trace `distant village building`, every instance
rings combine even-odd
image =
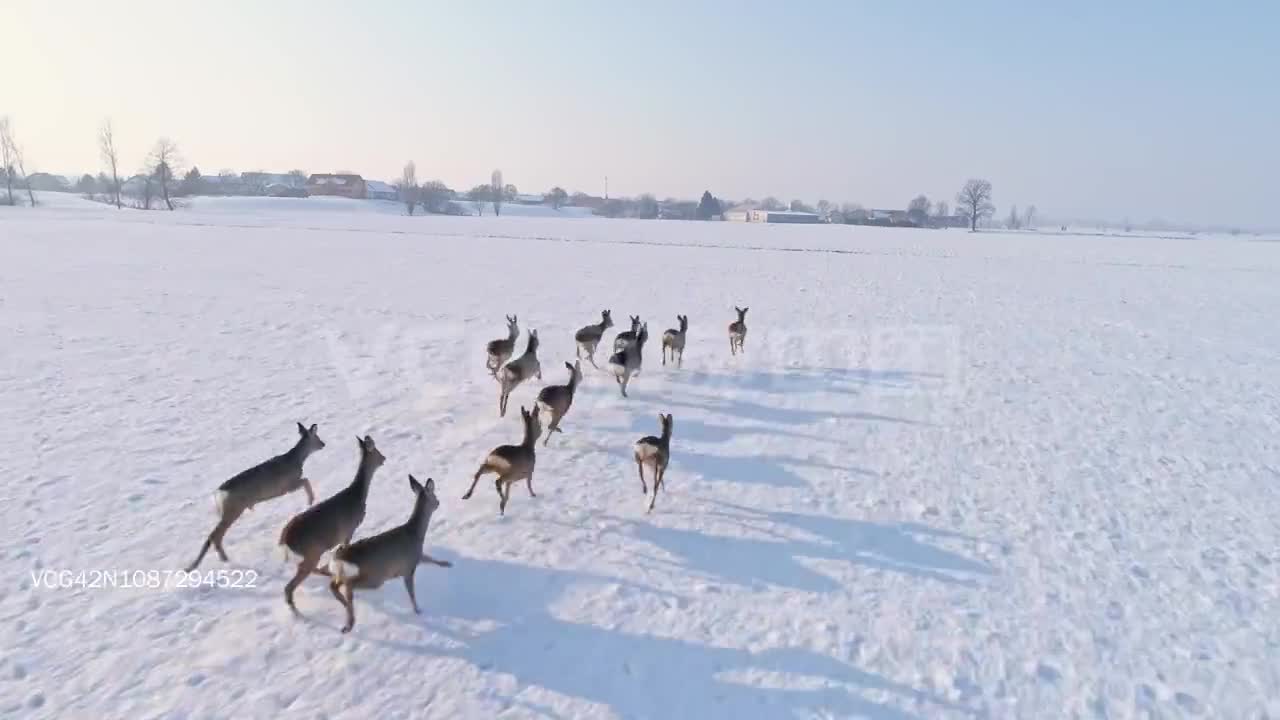
[[[299,175],[284,173],[246,172],[240,174],[240,179],[244,187],[253,194],[268,195],[285,195],[283,189],[305,190],[306,178]],[[268,190],[273,187],[277,190],[274,194]]]
[[[754,223],[816,224],[823,222],[821,216],[813,212],[808,212],[784,210],[763,210],[755,207],[745,206],[736,206],[723,213],[725,221],[749,222]]]
[[[545,195],[541,194],[531,194],[521,193],[515,195],[511,202],[522,205],[531,205],[529,206],[541,205],[545,203]]]
[[[306,188],[309,195],[316,196],[335,196],[356,199],[366,199],[366,182],[360,175],[352,174],[313,174],[307,179]]]
[[[373,180],[365,181],[367,199],[382,200],[389,200],[396,201],[399,197],[398,190],[393,186],[384,182]]]

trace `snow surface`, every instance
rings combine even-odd
[[[1280,713],[1280,395],[1277,384],[1280,245],[1241,238],[1097,239],[870,228],[534,218],[409,218],[311,199],[200,200],[179,213],[123,211],[46,192],[41,209],[0,208],[0,364],[3,567],[10,581],[0,584],[0,712],[17,717],[238,718],[812,718],[1277,717]],[[375,478],[361,537],[404,521],[413,505],[405,475],[435,478],[441,499],[426,550],[454,568],[421,567],[415,584],[423,615],[414,616],[400,582],[358,593],[355,631],[341,636],[342,609],[317,577],[298,590],[299,619],[286,610],[281,590],[290,573],[275,545],[282,525],[306,503],[301,492],[258,506],[229,531],[227,565],[210,553],[201,569],[260,572],[257,588],[141,589],[35,588],[32,571],[178,570],[191,560],[214,522],[212,492],[227,477],[292,445],[295,421],[316,422],[327,445],[305,467],[320,497],[345,486],[356,467],[355,435],[372,434],[389,460]],[[541,383],[520,386],[506,418],[497,417],[497,386],[484,370],[484,342],[504,335],[504,313],[539,331],[544,384],[565,381],[574,330],[606,309],[644,317],[655,339],[683,313],[691,318],[684,368],[663,367],[654,341],[625,401],[607,374],[590,368],[563,429],[538,456],[534,499],[519,485],[502,520],[490,481],[460,500],[485,453],[520,436],[518,407],[531,405]],[[636,438],[657,432],[659,412],[674,414],[672,461],[655,512],[646,515],[630,451]],[[726,330],[734,305],[750,306],[745,356],[729,357]]]

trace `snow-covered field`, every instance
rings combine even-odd
[[[800,227],[543,218],[411,218],[304,201],[256,200],[253,207],[197,202],[181,213],[123,211],[47,194],[42,209],[0,209],[0,445],[3,583],[0,587],[0,712],[16,717],[191,718],[837,718],[1280,717],[1280,244],[1228,238],[1178,240],[1054,237],[821,226]],[[375,477],[361,537],[403,522],[413,505],[406,474],[435,478],[441,500],[426,548],[455,567],[417,572],[418,617],[398,580],[356,596],[358,625],[342,636],[343,610],[316,576],[298,591],[299,619],[286,609],[281,591],[291,572],[275,546],[283,523],[306,504],[301,492],[258,506],[227,534],[228,565],[210,553],[201,569],[258,573],[254,588],[79,588],[79,571],[176,571],[191,561],[215,520],[211,493],[227,477],[292,445],[295,421],[317,424],[327,445],[305,467],[320,497],[344,487],[356,468],[356,435],[371,434],[389,460]],[[654,338],[628,399],[591,367],[563,429],[538,456],[534,499],[518,485],[503,519],[490,481],[460,500],[488,449],[520,439],[518,405],[530,405],[540,383],[519,387],[506,418],[497,417],[497,387],[484,371],[483,342],[503,335],[504,313],[539,331],[544,383],[564,382],[574,331],[604,310],[644,317]],[[659,412],[674,414],[673,460],[654,513],[645,513],[630,446],[657,429]],[[687,313],[691,332],[683,370],[660,365],[658,335]],[[730,357],[726,332],[734,305],[750,306],[745,357]],[[66,569],[70,587],[45,586]]]

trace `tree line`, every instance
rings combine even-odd
[[[112,122],[108,119],[101,124],[96,139],[103,168],[96,177],[85,173],[74,186],[76,191],[123,209],[127,195],[133,207],[176,209],[175,197],[198,194],[208,189],[197,166],[183,172],[183,161],[176,142],[161,136],[146,154],[139,170],[126,179],[121,176],[122,161]],[[905,210],[884,218],[876,217],[857,203],[834,204],[824,198],[811,205],[796,198],[786,204],[771,195],[758,202],[748,198],[740,204],[760,210],[814,213],[832,223],[899,224],[921,227],[948,226],[960,218],[974,231],[995,215],[992,183],[984,179],[969,179],[956,195],[955,215],[945,201],[933,202],[923,194],[910,199]],[[657,219],[662,218],[707,220],[719,218],[734,204],[717,198],[707,189],[697,202],[668,198],[661,201],[648,192],[633,198],[601,198],[579,192],[572,195],[557,185],[542,195],[542,201],[556,209],[569,205],[589,208],[597,215],[613,218]],[[423,213],[446,214],[470,214],[453,201],[460,195],[470,201],[478,214],[501,216],[504,204],[515,201],[519,193],[515,185],[505,182],[501,169],[493,170],[488,181],[458,194],[438,179],[419,183],[415,162],[406,163],[396,189],[410,216],[420,208]],[[11,118],[0,116],[0,179],[5,187],[4,203],[13,206],[21,200],[14,190],[26,188],[28,204],[36,206],[35,189],[22,146],[16,138]],[[1010,229],[1032,228],[1037,215],[1033,204],[1021,213],[1012,205],[1003,225]],[[301,170],[290,172],[299,183],[307,177]]]

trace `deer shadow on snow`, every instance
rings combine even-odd
[[[685,408],[778,426],[808,426],[833,421],[856,421],[889,423],[909,425],[932,425],[928,422],[875,413],[834,409],[827,410],[772,406],[737,397],[731,397],[698,393],[682,393],[677,396],[651,400],[639,397],[638,401],[666,408]]]
[[[751,369],[727,369],[719,374],[697,369],[688,371],[674,379],[690,387],[732,387],[737,389],[768,394],[794,395],[839,393],[857,395],[869,391],[906,391],[919,390],[930,384],[938,384],[944,380],[944,375],[937,373],[926,373],[897,370],[875,370],[863,368],[805,367],[790,367],[774,371]]]
[[[779,511],[762,511],[719,502],[742,513],[698,512],[698,517],[717,516],[752,532],[756,537],[729,536],[632,522],[631,536],[655,545],[681,560],[687,568],[728,583],[750,588],[771,585],[818,593],[839,591],[843,587],[829,576],[805,566],[798,558],[845,561],[929,580],[968,587],[978,586],[972,576],[994,575],[993,567],[926,541],[941,538],[977,540],[915,523],[876,523],[836,517]],[[796,540],[797,535],[813,538]]]
[[[456,657],[486,672],[512,676],[521,688],[505,699],[510,707],[533,707],[516,697],[525,686],[538,686],[552,692],[609,707],[622,717],[796,717],[813,711],[894,720],[923,717],[861,697],[859,689],[898,696],[903,706],[933,705],[971,715],[976,712],[935,695],[862,670],[841,660],[799,647],[774,648],[758,652],[703,644],[657,634],[641,634],[561,619],[550,610],[570,589],[619,597],[652,594],[679,601],[676,595],[614,577],[503,561],[459,557],[441,550],[436,556],[453,560],[456,577],[440,574],[431,581],[432,592],[421,594],[425,623],[434,625],[440,618],[481,624],[481,630],[462,629],[447,633],[449,642],[416,644],[377,640],[369,636],[386,630],[380,621],[357,625],[354,638],[426,657]],[[780,674],[804,687],[795,690],[764,686],[757,680],[731,678],[733,674]],[[476,578],[500,578],[500,592]],[[654,632],[665,632],[660,623],[653,623]],[[538,705],[539,713],[552,714],[550,710]]]

